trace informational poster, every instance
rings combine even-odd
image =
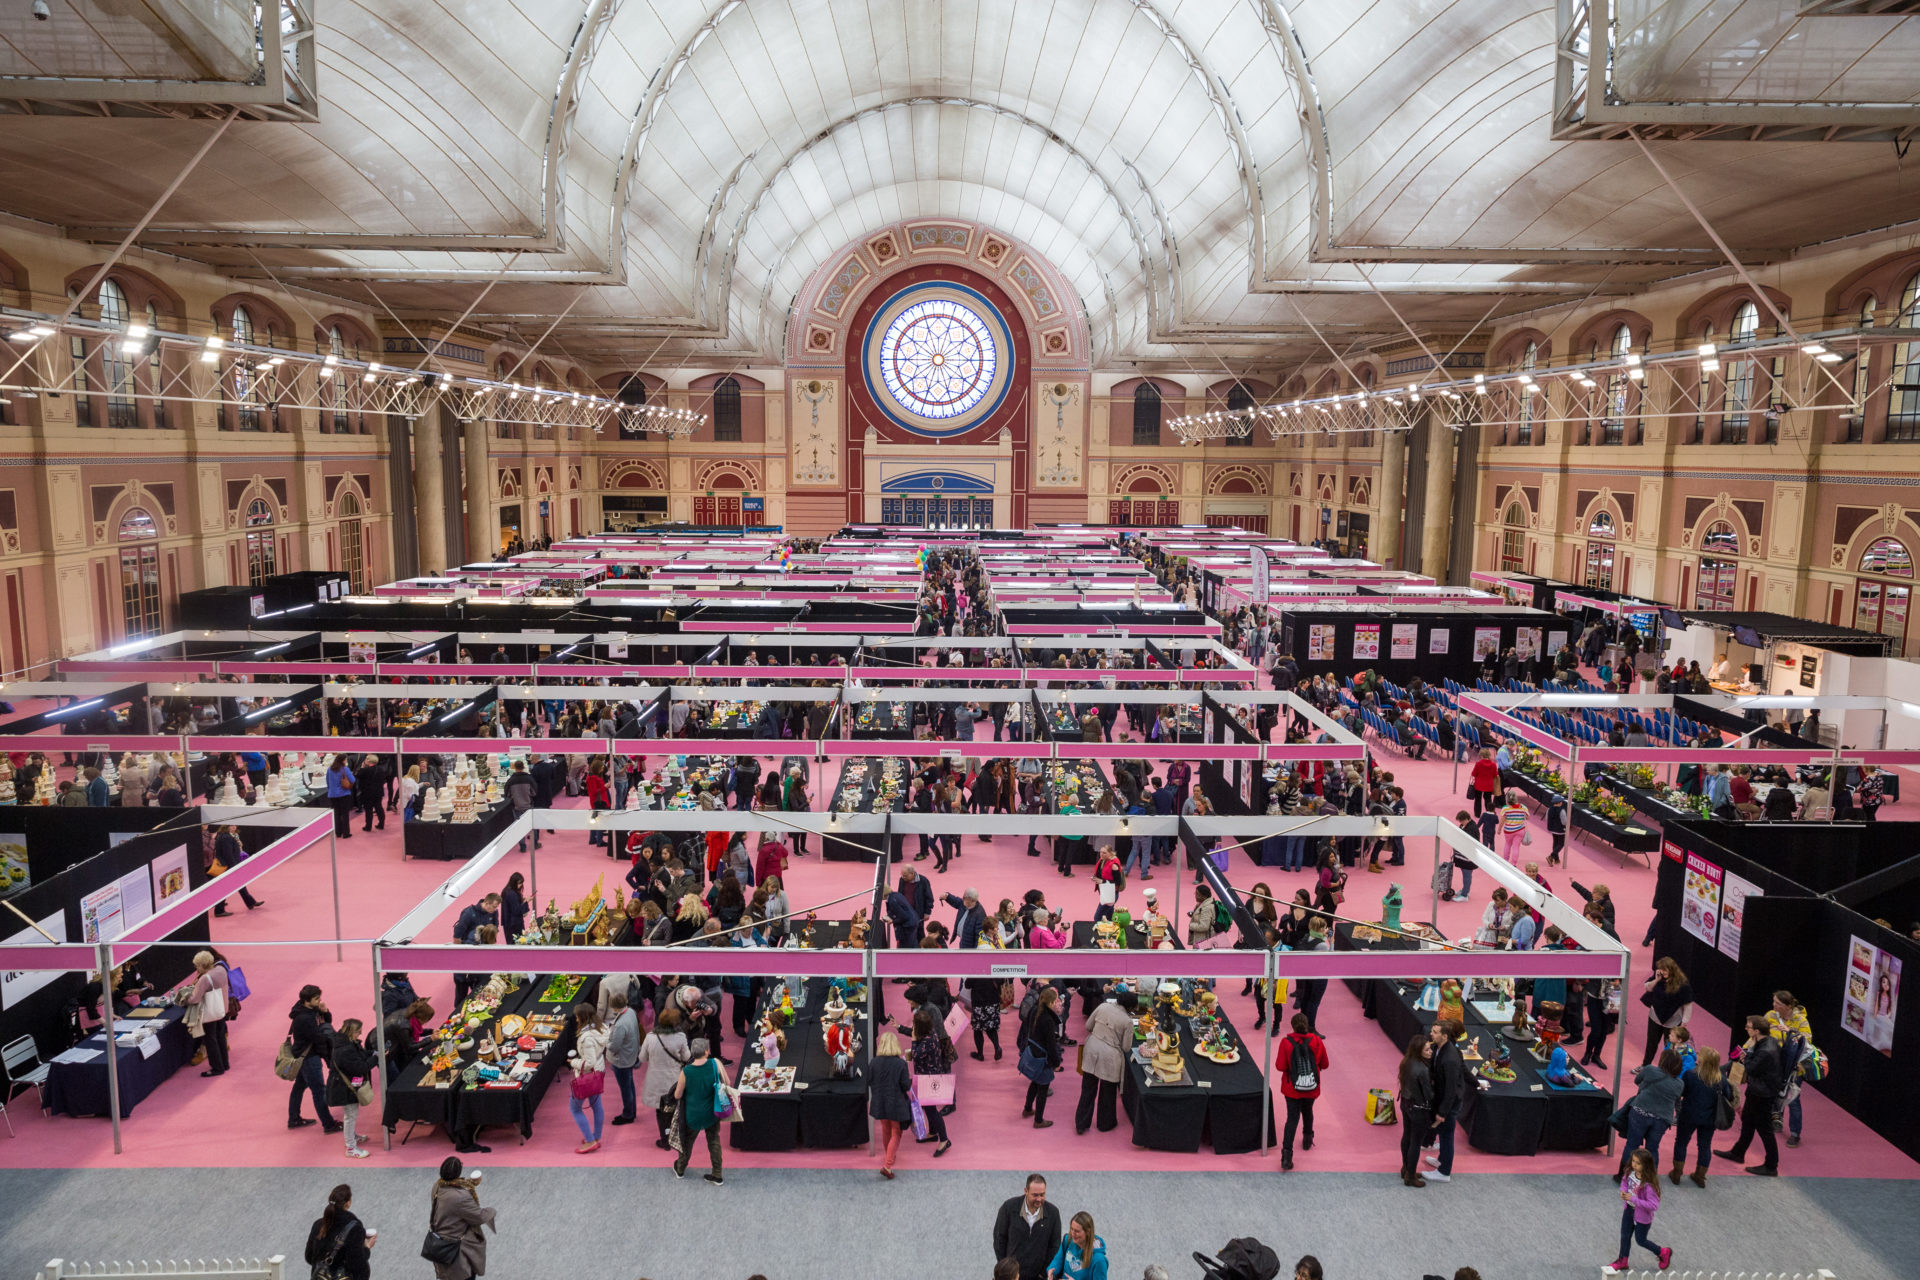
[[[371,641],[365,641],[355,640],[350,638],[347,643],[349,661],[355,663],[370,663],[376,660],[377,652],[376,645]]]
[[[94,891],[81,899],[82,940],[91,943],[116,937],[125,927],[123,903],[119,884],[115,883]]]
[[[607,646],[609,658],[624,659],[628,657],[629,647],[627,641],[610,641]]]
[[[1842,1023],[1844,1028],[1886,1056],[1891,1057],[1902,965],[1898,958],[1855,936],[1851,938],[1850,954],[1842,1005]]]
[[[1799,682],[1801,688],[1814,689],[1817,683],[1818,656],[1809,654],[1801,658],[1799,670]]]
[[[150,865],[154,889],[153,898],[156,908],[163,907],[173,898],[186,892],[189,886],[188,853],[184,847],[159,855]]]
[[[254,594],[249,597],[249,605],[250,615],[255,618],[265,617],[266,611],[266,602],[263,594]]]
[[[1443,627],[1435,627],[1429,634],[1429,653],[1436,656],[1448,654],[1449,650],[1450,631]]]
[[[1335,626],[1331,624],[1310,624],[1308,628],[1308,661],[1332,661],[1335,656]]]
[[[1379,624],[1359,624],[1355,627],[1353,641],[1353,657],[1357,660],[1373,660],[1379,658],[1381,628]]]
[[[1716,946],[1720,951],[1736,961],[1740,959],[1740,948],[1745,906],[1748,899],[1763,896],[1760,887],[1729,871],[1724,874],[1720,915]]]
[[[1561,649],[1567,645],[1570,633],[1566,631],[1552,631],[1547,633],[1547,646],[1546,651],[1549,656],[1558,654]]]
[[[1522,660],[1530,660],[1539,652],[1542,633],[1541,628],[1522,627],[1516,629],[1516,654]]]
[[[1715,945],[1723,878],[1723,869],[1691,852],[1686,855],[1681,921],[1682,929],[1710,946]]]
[[[1418,624],[1392,624],[1390,655],[1393,660],[1407,660],[1417,657],[1417,646]]]
[[[1254,605],[1265,607],[1270,601],[1270,562],[1266,551],[1262,547],[1254,546],[1249,548],[1251,556],[1251,601]]]
[[[0,829],[0,898],[25,889],[30,884],[30,877],[26,844],[23,831]]]
[[[1473,653],[1475,661],[1483,661],[1490,654],[1498,653],[1500,645],[1500,628],[1474,628]]]
[[[62,975],[59,970],[0,970],[0,1008],[10,1008]],[[44,934],[31,928],[24,928],[3,940],[8,947],[47,943],[49,938],[58,943],[68,942],[64,912],[58,910],[37,922]]]
[[[142,866],[122,877],[118,883],[124,914],[121,930],[130,929],[144,922],[154,914],[154,906],[150,866]]]

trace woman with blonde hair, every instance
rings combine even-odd
[[[897,1037],[890,1031],[878,1036],[875,1043],[875,1057],[868,1070],[869,1098],[869,1116],[878,1122],[883,1150],[882,1176],[891,1181],[894,1177],[894,1166],[903,1128],[912,1124],[910,1075]]]
[[[202,1072],[203,1077],[218,1077],[229,1069],[226,1021],[229,1012],[230,990],[227,971],[212,952],[203,950],[196,953],[192,961],[196,975],[188,999],[188,1029],[203,1040],[208,1069]]]
[[[1680,1185],[1688,1144],[1698,1135],[1696,1162],[1689,1176],[1696,1186],[1704,1188],[1712,1156],[1711,1143],[1717,1131],[1719,1113],[1723,1106],[1730,1117],[1736,1111],[1734,1086],[1723,1072],[1721,1053],[1714,1048],[1704,1046],[1698,1049],[1695,1064],[1681,1075],[1682,1091],[1677,1110],[1677,1133],[1669,1176],[1674,1185]]]

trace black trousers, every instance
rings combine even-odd
[[[1037,1122],[1043,1119],[1049,1090],[1048,1085],[1030,1081],[1026,1095],[1024,1108],[1031,1111],[1033,1119]]]
[[[1075,1132],[1082,1133],[1097,1122],[1100,1132],[1108,1132],[1117,1127],[1116,1106],[1119,1086],[1117,1082],[1105,1081],[1090,1073],[1083,1073],[1081,1090],[1075,1115]]]
[[[1286,1118],[1282,1143],[1283,1160],[1291,1160],[1296,1129],[1304,1128],[1303,1138],[1306,1145],[1311,1145],[1313,1138],[1313,1110],[1315,1099],[1286,1097]]]
[[[1403,1179],[1410,1179],[1420,1173],[1420,1158],[1424,1143],[1432,1130],[1432,1111],[1428,1109],[1406,1106],[1402,1108],[1401,1150]]]
[[[334,812],[334,835],[339,836],[351,836],[351,816],[354,805],[354,798],[350,795],[330,797],[329,802]]]
[[[1741,1125],[1738,1140],[1726,1153],[1737,1161],[1743,1161],[1754,1137],[1758,1135],[1765,1154],[1764,1167],[1777,1169],[1779,1161],[1778,1144],[1773,1128],[1773,1099],[1759,1096],[1749,1089],[1740,1112]]]
[[[229,1068],[227,1028],[225,1020],[203,1023],[203,1040],[207,1053],[207,1063],[209,1071],[216,1075],[226,1072]]]

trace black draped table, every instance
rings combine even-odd
[[[416,818],[403,825],[403,857],[437,860],[467,860],[494,839],[511,824],[513,817],[510,803],[503,801],[495,805],[477,808],[474,822],[457,823],[444,820],[428,822]]]
[[[865,1144],[869,1137],[865,1067],[868,1046],[855,1056],[854,1077],[843,1080],[831,1078],[831,1061],[824,1048],[822,1016],[831,980],[813,977],[805,981],[805,1003],[796,1000],[794,1023],[786,1029],[786,1045],[778,1065],[795,1068],[793,1089],[785,1094],[742,1093],[740,1121],[726,1125],[730,1148],[746,1151],[786,1151],[798,1148],[835,1149]],[[750,1069],[758,1069],[763,1059],[756,1033],[740,1051],[740,1067],[735,1080]],[[816,925],[816,938],[828,944],[846,935],[844,923]],[[856,1034],[864,1041],[867,1034],[865,1002],[850,1005],[856,1016]],[[755,1029],[770,1002],[776,982],[768,982],[766,994],[755,1011]]]
[[[122,1120],[130,1116],[136,1106],[193,1057],[196,1043],[184,1024],[185,1008],[171,1005],[152,1018],[129,1018],[120,1020],[131,1023],[151,1023],[155,1028],[154,1049],[151,1055],[138,1046],[116,1045],[115,1056]],[[87,1063],[50,1063],[45,1086],[45,1107],[55,1115],[109,1117],[111,1104],[105,1052],[107,1044],[104,1032],[87,1037],[78,1047],[103,1052]]]
[[[1217,1155],[1241,1154],[1260,1149],[1263,1082],[1261,1063],[1264,1035],[1247,1042],[1222,1014],[1222,1021],[1233,1038],[1240,1043],[1240,1061],[1228,1064],[1218,1064],[1194,1052],[1195,1038],[1186,1019],[1167,1014],[1178,1029],[1192,1084],[1148,1084],[1148,1069],[1130,1052],[1122,1085],[1122,1103],[1133,1126],[1133,1145],[1162,1151],[1197,1152],[1203,1141],[1209,1141]],[[1268,1111],[1267,1144],[1276,1142],[1273,1115]],[[1063,1071],[1055,1081],[1056,1091],[1069,1074]]]
[[[1574,832],[1585,832],[1612,846],[1622,854],[1650,854],[1659,850],[1660,833],[1636,826],[1612,822],[1584,804],[1576,802],[1571,807],[1571,826]],[[1504,770],[1501,775],[1503,786],[1523,793],[1543,808],[1564,804],[1565,798],[1538,780],[1515,770]]]
[[[1480,1063],[1468,1060],[1469,1091],[1460,1115],[1460,1128],[1472,1148],[1494,1154],[1531,1156],[1542,1150],[1585,1151],[1604,1146],[1614,1102],[1611,1093],[1600,1087],[1565,1090],[1545,1083],[1542,1066],[1523,1045],[1511,1045],[1511,1061],[1517,1079],[1503,1083],[1483,1083],[1471,1074]],[[1414,1034],[1427,1034],[1436,1014],[1413,1007],[1422,987],[1419,982],[1375,979],[1347,982],[1360,997],[1366,1016],[1376,1018],[1395,1047],[1402,1050]],[[1497,1053],[1496,1030],[1476,1006],[1465,1008],[1466,1035],[1487,1062]]]
[[[533,1073],[516,1088],[488,1087],[485,1081],[470,1088],[459,1082],[435,1087],[423,1083],[431,1068],[428,1054],[401,1070],[387,1086],[382,1124],[391,1129],[404,1122],[439,1125],[456,1141],[470,1140],[479,1129],[494,1126],[512,1126],[520,1129],[523,1140],[531,1136],[533,1116],[575,1042],[575,1025],[569,1015],[559,1037],[552,1041]],[[569,1000],[543,1000],[555,976],[537,974],[534,981],[505,997],[495,1017],[510,1015],[567,1014],[574,1003],[595,1002],[601,977],[589,974]],[[476,1050],[462,1053],[462,1069],[476,1060]]]
[[[880,783],[884,778],[897,782],[897,793],[903,797],[908,793],[913,772],[907,760],[899,757],[856,757],[846,760],[834,790],[828,798],[827,808],[830,812],[870,814],[887,812],[889,806],[880,796]],[[830,831],[821,838],[823,860],[873,862],[885,837],[879,832],[859,832],[842,839]],[[899,861],[898,846],[896,842],[891,860]],[[892,839],[897,842],[902,838],[896,835]]]

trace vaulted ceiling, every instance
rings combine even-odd
[[[1483,318],[1594,292],[1622,292],[1717,260],[1708,238],[1632,141],[1553,141],[1554,7],[1506,0],[328,0],[318,9],[317,123],[235,122],[140,239],[241,277],[272,277],[411,316],[454,317],[530,339],[549,328],[564,352],[603,365],[655,359],[775,358],[794,292],[835,251],[874,227],[926,214],[968,217],[1020,238],[1060,266],[1088,313],[1097,363],[1284,360],[1405,334],[1395,310],[1418,329],[1460,331]],[[1618,67],[1646,92],[1914,104],[1920,18],[1796,18],[1796,0],[1618,0],[1626,40]],[[1819,241],[1902,224],[1920,207],[1920,161],[1901,166],[1889,142],[1668,141],[1651,144],[1678,183],[1737,250],[1763,261]],[[31,113],[0,127],[0,208],[104,242],[121,238],[206,139],[210,121]],[[53,0],[53,21],[0,32],[0,74],[97,75],[115,63],[208,67],[232,60],[231,32],[197,54],[183,24],[132,23],[104,0]],[[232,0],[185,0],[189,9],[227,10]]]

